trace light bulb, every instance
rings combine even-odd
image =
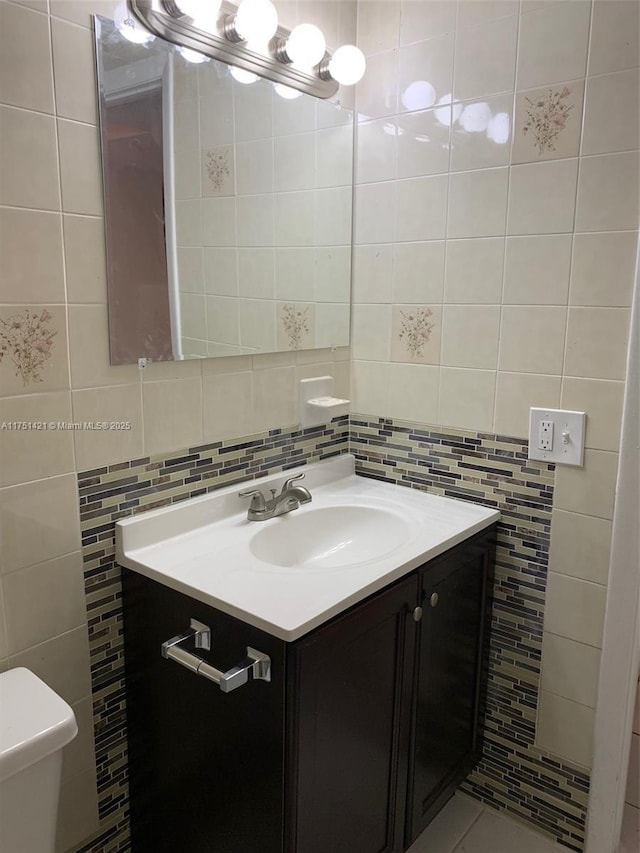
[[[287,40],[285,49],[288,57],[294,65],[304,68],[312,68],[319,63],[324,56],[326,48],[325,37],[319,28],[311,24],[300,24],[293,29]]]
[[[202,63],[208,61],[209,57],[197,51],[178,45],[177,50],[185,60],[191,63],[196,64]]]
[[[238,36],[249,43],[263,45],[269,41],[276,32],[278,25],[278,19],[277,12],[270,0],[242,0],[235,17],[234,28]]]
[[[258,75],[235,66],[230,66],[230,72],[234,79],[243,84],[250,84],[258,80]]]
[[[363,76],[366,66],[366,61],[363,53],[356,47],[352,45],[343,45],[336,50],[328,65],[328,70],[334,80],[343,85],[352,85],[358,82]]]
[[[126,0],[121,0],[114,12],[114,24],[123,37],[133,43],[140,44],[147,44],[156,38],[133,16],[127,6]]]
[[[207,30],[212,32],[215,30],[217,19],[221,4],[221,0],[174,0],[175,4],[183,15],[191,17],[198,28]]]
[[[277,94],[281,97],[287,100],[291,100],[300,97],[303,93],[283,84],[276,83],[278,84],[274,84],[274,89]]]

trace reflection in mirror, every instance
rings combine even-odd
[[[199,63],[179,49],[157,38],[144,45],[128,42],[108,19],[95,18],[105,199],[111,364],[135,363],[142,357],[153,361],[345,346],[349,339],[353,122],[352,111],[258,78],[248,83],[239,71],[211,58]]]

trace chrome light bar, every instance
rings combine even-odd
[[[224,0],[219,11],[215,33],[196,27],[193,19],[181,13],[180,8],[170,0],[128,0],[129,8],[135,16],[151,33],[180,46],[186,47],[293,89],[324,99],[332,97],[338,90],[338,83],[325,72],[330,56],[327,52],[318,65],[318,74],[307,72],[283,61],[281,48],[290,34],[289,30],[280,26],[269,43],[268,52],[260,53],[251,49],[244,43],[230,39],[228,21],[237,11],[237,6]]]

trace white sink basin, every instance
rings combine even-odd
[[[285,515],[265,521],[247,521],[248,502],[237,495],[248,487],[246,481],[167,507],[134,516],[116,523],[116,555],[120,564],[288,641],[295,640],[324,622],[496,521],[500,513],[490,508],[435,496],[424,492],[356,476],[354,456],[347,454],[322,462],[251,481],[251,488],[280,489],[286,478],[304,470],[304,485],[311,492],[312,501]]]
[[[335,506],[305,507],[303,512],[295,511],[274,519],[253,535],[248,544],[252,554],[262,561],[286,568],[322,571],[340,569],[378,559],[395,551],[410,534],[410,525],[398,513],[388,509],[364,505],[339,504]]]

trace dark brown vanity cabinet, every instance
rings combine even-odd
[[[123,570],[132,841],[133,853],[397,853],[406,849],[447,800],[478,758],[478,720],[493,529],[485,530],[290,644],[137,574]],[[160,656],[161,643],[184,630],[192,618],[212,626],[212,651],[197,653],[222,670],[232,667],[250,646],[271,657],[271,682],[253,681],[225,694],[215,684]]]
[[[419,628],[413,686],[412,729],[409,765],[409,785],[406,842],[413,841],[443,806],[480,757],[482,721],[480,715],[487,660],[485,641],[490,616],[489,587],[492,581],[491,569],[493,565],[491,539],[485,534],[467,542],[419,570],[420,594],[424,615]]]

